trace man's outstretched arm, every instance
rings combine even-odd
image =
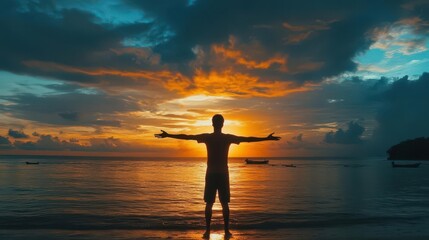
[[[155,137],[160,138],[168,138],[166,137],[172,138],[186,140],[198,140],[199,135],[195,135],[177,134],[170,134],[162,130],[160,134],[155,134]]]
[[[252,142],[267,141],[272,140],[276,141],[280,140],[281,137],[276,136],[272,135],[275,133],[272,133],[266,137],[260,138],[262,137],[245,137],[237,136],[237,142]]]

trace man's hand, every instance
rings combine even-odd
[[[272,133],[265,138],[268,140],[273,140],[277,141],[282,137],[274,136],[273,137],[274,132]]]
[[[162,130],[160,131],[163,132],[159,134],[155,134],[155,137],[160,138],[165,138],[169,136],[170,135],[166,132]]]

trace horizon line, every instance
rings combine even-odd
[[[161,158],[182,159],[186,158],[191,159],[207,158],[207,156],[201,156],[189,157],[185,156],[181,157],[161,156],[123,156],[93,155],[72,155],[50,154],[0,154],[0,158],[5,158],[9,157],[16,158],[25,158],[23,157],[32,158],[54,158],[59,157],[72,159],[75,158],[90,158],[103,159],[101,158],[108,159],[122,159],[126,158],[131,159],[141,159],[156,158],[160,159]],[[353,156],[262,156],[264,157],[258,156],[240,156],[238,157],[227,157],[230,159],[251,158],[258,159],[269,158],[274,160],[279,159],[297,159],[295,160],[304,159],[349,159],[370,158],[382,158],[387,156],[368,156],[364,157],[360,156],[361,157]]]

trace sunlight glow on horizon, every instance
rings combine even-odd
[[[173,103],[185,105],[190,106],[197,105],[201,105],[202,102],[206,103],[204,104],[210,103],[215,104],[222,100],[230,100],[234,99],[232,97],[222,96],[210,96],[202,94],[197,94],[199,95],[193,95],[182,98],[174,99],[175,100],[170,100],[169,103]]]

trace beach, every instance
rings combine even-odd
[[[203,197],[205,166],[205,158],[150,158],[138,159],[116,158],[69,158],[59,157],[37,158],[1,156],[0,161],[0,235],[5,239],[201,239],[204,228],[204,204]],[[357,159],[305,158],[271,158],[268,165],[246,165],[243,158],[232,158],[229,163],[231,186],[231,227],[234,239],[429,239],[429,204],[426,199],[429,194],[429,184],[428,165],[425,161],[418,169],[400,169],[392,168],[389,161],[379,158]],[[212,239],[223,239],[221,207],[217,200],[214,206]],[[26,165],[25,161],[38,161],[39,165]],[[286,167],[285,164],[295,164],[296,168]]]

